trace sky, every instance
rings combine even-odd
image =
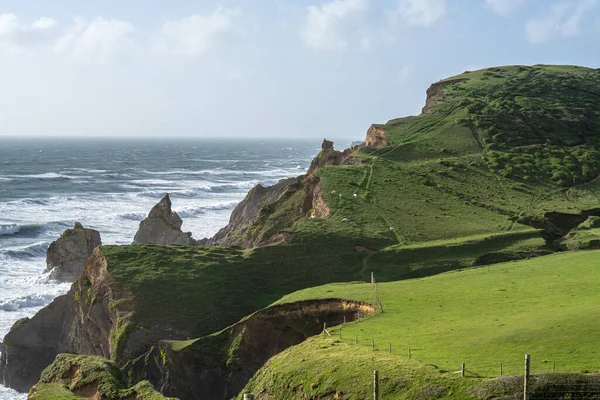
[[[0,137],[145,137],[338,138],[362,139],[371,124],[420,113],[428,86],[437,80],[471,70],[498,65],[571,64],[600,68],[600,0],[171,0],[114,0],[92,1],[68,0],[0,0]]]

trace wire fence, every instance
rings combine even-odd
[[[354,330],[345,334],[344,325],[328,329],[328,334],[339,341],[369,348],[377,352],[384,352],[420,362],[446,372],[461,372],[464,363],[464,377],[493,378],[510,375],[523,374],[523,362],[515,357],[505,361],[489,362],[481,362],[481,359],[449,357],[428,357],[419,349],[409,347],[401,348],[389,341],[359,336]],[[535,358],[530,362],[531,373],[600,373],[600,353],[588,354],[584,358],[576,357],[567,360],[561,359],[553,359]]]

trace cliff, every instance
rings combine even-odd
[[[184,382],[207,398],[221,399],[234,393],[264,358],[274,354],[261,335],[277,343],[274,352],[306,335],[294,323],[310,321],[309,333],[315,332],[316,320],[258,316],[232,328],[233,324],[297,290],[335,282],[366,281],[373,271],[380,282],[421,277],[497,261],[531,257],[556,251],[556,242],[570,233],[580,242],[598,229],[594,217],[600,215],[598,187],[594,180],[600,171],[600,92],[598,71],[573,67],[523,67],[515,66],[475,72],[452,78],[428,91],[428,110],[421,115],[393,120],[369,129],[364,145],[340,152],[326,140],[307,174],[282,181],[272,187],[255,186],[233,212],[228,225],[201,246],[189,246],[193,240],[181,230],[181,221],[172,210],[168,196],[152,210],[147,220],[140,225],[139,241],[185,246],[138,244],[131,246],[101,246],[94,251],[68,295],[29,320],[18,322],[4,340],[7,357],[0,360],[0,376],[5,373],[11,386],[25,387],[32,377],[19,378],[21,371],[36,370],[60,351],[108,358],[132,380],[126,386],[146,378],[161,392],[186,397]]]
[[[168,245],[182,245],[186,246],[198,244],[192,237],[191,232],[185,233],[181,230],[183,222],[177,213],[172,210],[172,204],[168,193],[151,210],[147,218],[140,222],[139,228],[134,238],[134,244],[141,244],[146,243]]]
[[[307,174],[294,178],[285,179],[270,187],[265,187],[260,184],[251,189],[245,199],[236,206],[231,215],[228,225],[222,229],[212,238],[203,240],[200,244],[211,245],[228,245],[248,248],[285,241],[291,234],[294,224],[304,218],[325,218],[329,216],[330,210],[323,198],[318,170],[325,166],[344,165],[357,165],[363,162],[351,156],[360,146],[353,147],[340,152],[335,150],[333,142],[325,139],[322,144],[322,149],[312,161]]]
[[[47,268],[45,272],[51,271],[50,278],[63,281],[73,281],[82,273],[85,261],[90,255],[94,249],[102,244],[100,234],[98,231],[91,229],[85,229],[78,221],[72,229],[66,229],[60,238],[51,243],[47,251],[47,256],[46,260]]]

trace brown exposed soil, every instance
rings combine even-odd
[[[303,301],[274,306],[258,312],[223,332],[223,353],[229,355],[225,366],[213,355],[204,353],[202,349],[210,343],[210,337],[202,339],[182,351],[172,351],[168,346],[159,351],[166,352],[166,365],[159,365],[150,380],[157,387],[164,387],[164,395],[188,399],[216,400],[228,399],[236,395],[268,360],[291,346],[298,344],[310,337],[322,333],[325,326],[335,326],[372,315],[375,311],[374,307],[367,303],[338,299],[324,299]],[[164,371],[168,371],[168,376],[164,376]]]
[[[73,391],[74,394],[81,397],[87,398],[90,400],[102,400],[102,396],[98,390],[98,385],[99,384],[95,383],[94,384],[81,387],[74,390]]]
[[[380,127],[375,125],[371,125],[367,132],[366,137],[364,141],[364,145],[368,147],[377,147],[387,145],[389,144],[389,140],[387,139],[385,130]]]
[[[449,86],[455,84],[467,81],[470,79],[468,78],[456,78],[435,83],[431,85],[427,92],[427,96],[426,103],[422,110],[422,114],[426,114],[431,113],[434,104],[445,95],[444,89]]]

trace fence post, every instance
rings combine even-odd
[[[553,361],[553,372],[556,372],[556,361]]]
[[[528,386],[530,374],[530,356],[529,354],[525,354],[525,360],[524,381],[524,391],[523,398],[524,400],[528,400]]]
[[[376,370],[374,370],[373,392],[374,400],[378,400],[379,398],[379,394],[378,375],[378,371]]]
[[[408,351],[408,358],[411,359],[411,349],[409,346]]]
[[[372,339],[372,350],[375,350],[375,346],[374,339]]]
[[[464,361],[461,365],[461,377],[464,377],[465,375],[465,365]]]
[[[391,355],[392,351],[392,345],[393,344],[389,343],[389,352]]]
[[[504,364],[500,363],[500,376],[503,376],[503,365]]]
[[[375,284],[374,276],[374,272],[371,272],[371,284]]]

